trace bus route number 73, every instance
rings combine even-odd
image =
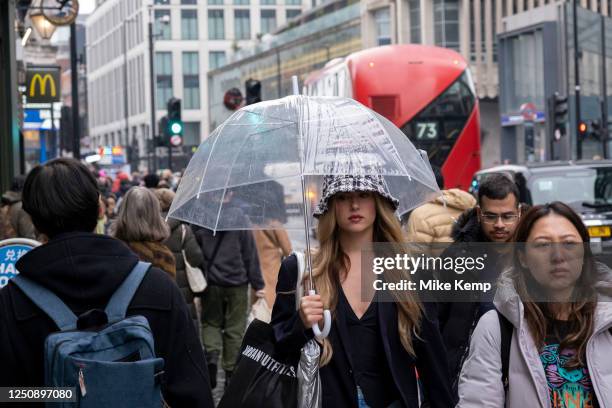
[[[417,136],[416,134],[418,140],[434,140],[438,138],[438,124],[435,122],[417,122],[416,124]]]

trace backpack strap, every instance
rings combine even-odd
[[[30,300],[51,318],[61,331],[77,329],[77,317],[63,301],[55,294],[41,285],[20,274],[15,277],[12,280]]]
[[[139,261],[112,296],[105,310],[109,322],[114,322],[125,318],[127,309],[135,293],[152,264],[140,261]]]
[[[502,366],[502,381],[504,388],[505,393],[507,394],[508,387],[509,383],[509,367],[510,351],[511,343],[513,332],[513,326],[511,322],[503,315],[498,311],[497,312],[500,326],[501,336],[501,350],[500,350]]]

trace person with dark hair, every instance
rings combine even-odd
[[[513,266],[502,274],[494,300],[497,310],[489,311],[480,319],[472,337],[470,352],[461,372],[458,408],[495,407],[503,408],[544,407],[605,407],[612,401],[612,366],[610,359],[612,348],[612,281],[602,281],[589,246],[590,236],[580,217],[568,206],[559,201],[548,204],[535,206],[523,215],[515,231],[515,241],[522,244],[513,246]]]
[[[37,232],[29,215],[22,209],[22,192],[26,176],[20,175],[14,178],[11,188],[2,195],[2,205],[8,207],[3,211],[6,218],[6,225],[10,231],[7,231],[6,238],[22,238],[37,239]]]
[[[457,188],[453,188],[446,190],[441,190],[441,195],[412,211],[404,228],[406,235],[406,241],[410,243],[437,243],[452,242],[451,233],[452,229],[458,218],[463,212],[472,208],[476,205],[476,199],[470,194]],[[433,167],[434,172],[439,188],[443,189],[444,185],[444,179],[439,167]]]
[[[144,179],[145,187],[147,188],[154,189],[158,188],[159,183],[160,179],[158,175],[154,173],[150,173],[146,175],[145,174]]]
[[[246,326],[248,302],[248,284],[255,291],[258,298],[265,296],[264,288],[265,284],[262,277],[257,251],[252,231],[240,230],[218,231],[214,233],[209,229],[193,226],[193,230],[204,257],[204,268],[208,282],[208,286],[202,295],[201,307],[202,341],[207,351],[209,373],[212,389],[217,388],[216,375],[220,356],[225,375],[225,386],[228,385],[240,353],[241,342]],[[233,203],[233,193],[230,189],[224,196],[224,211],[234,219],[246,217],[242,210]]]
[[[107,236],[94,234],[99,210],[99,194],[95,178],[84,165],[73,159],[60,158],[35,167],[27,177],[23,191],[23,208],[30,215],[37,230],[46,235],[50,241],[22,256],[17,263],[20,274],[53,292],[78,316],[95,309],[104,310],[111,297],[140,260],[122,241]],[[213,407],[204,355],[183,296],[174,282],[166,273],[155,267],[150,267],[127,309],[127,316],[140,315],[147,319],[153,335],[156,355],[164,360],[164,377],[161,385],[163,396],[168,405],[175,407]],[[0,292],[0,382],[2,386],[36,387],[45,386],[43,353],[45,340],[49,334],[58,331],[58,326],[13,283],[9,282]]]
[[[469,256],[476,257],[480,255],[467,250],[467,243],[504,243],[510,241],[521,214],[518,188],[508,175],[495,173],[486,177],[481,184],[478,193],[477,206],[464,212],[453,226],[451,236],[454,243],[445,250],[442,256],[463,257]],[[494,308],[491,299],[478,300],[455,302],[444,301],[438,303],[438,317],[440,328],[447,351],[453,387],[456,396],[460,370],[469,350],[469,344],[472,333],[480,317]],[[464,277],[473,281],[483,281],[494,282],[501,271],[497,269],[504,255],[492,250],[482,271],[473,270]],[[443,281],[449,276],[442,276]]]

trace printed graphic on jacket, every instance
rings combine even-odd
[[[587,366],[576,369],[565,369],[564,365],[574,356],[575,350],[564,350],[559,353],[559,344],[547,344],[539,356],[544,367],[547,379],[552,408],[596,408],[599,406],[597,402],[588,370]]]

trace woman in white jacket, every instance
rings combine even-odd
[[[498,311],[513,325],[510,345],[507,388],[502,381],[501,325],[497,310],[490,311],[481,318],[472,337],[469,355],[462,369],[459,386],[459,408],[612,408],[612,312],[610,276],[604,277],[601,271],[610,269],[597,267],[592,258],[588,244],[589,235],[579,216],[564,203],[556,202],[534,207],[523,216],[515,232],[515,241],[523,244],[517,244],[515,251],[517,263],[500,277],[494,303]]]

